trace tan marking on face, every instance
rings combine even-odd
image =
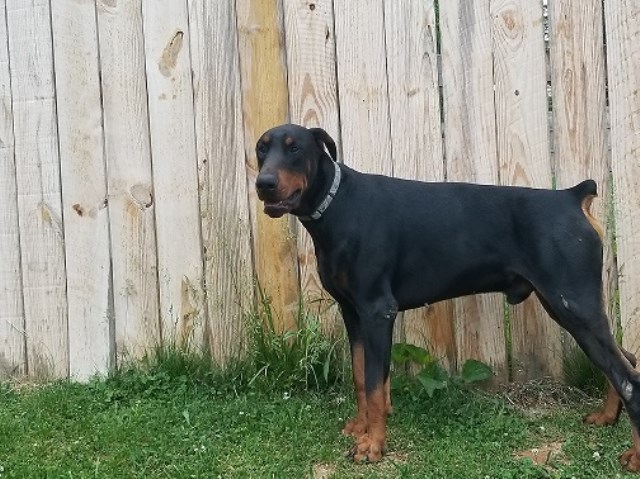
[[[261,139],[262,142],[266,144],[267,144],[271,141],[271,137],[267,134],[264,134]]]
[[[292,137],[286,137],[284,143],[286,146],[290,146],[292,145],[294,141]]]
[[[282,169],[277,171],[278,179],[278,195],[281,200],[289,197],[297,190],[305,191],[307,186],[306,176],[299,173],[293,173],[287,170]]]

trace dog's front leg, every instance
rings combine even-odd
[[[364,371],[367,418],[367,424],[366,433],[359,437],[352,451],[354,461],[359,462],[367,461],[376,462],[381,459],[386,447],[386,421],[389,408],[387,392],[387,383],[389,375],[393,323],[397,314],[397,307],[393,301],[383,301],[371,308],[364,308],[360,314],[362,342],[364,349]]]
[[[360,321],[358,316],[354,309],[348,304],[341,304],[340,307],[347,332],[349,340],[352,363],[352,368],[354,387],[357,405],[357,412],[355,417],[347,421],[341,432],[346,435],[353,435],[357,440],[367,431],[367,405],[365,389],[365,365],[364,350],[360,328]]]

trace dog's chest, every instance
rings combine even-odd
[[[349,263],[345,261],[337,261],[329,256],[321,249],[317,248],[316,251],[318,273],[323,287],[336,299],[350,296],[350,282],[351,276],[349,272]]]

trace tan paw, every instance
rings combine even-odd
[[[380,461],[384,453],[384,444],[381,442],[372,440],[368,434],[363,434],[357,441],[356,445],[346,454],[353,458],[354,462],[359,463],[366,463],[364,462],[374,463]]]
[[[341,432],[345,435],[354,437],[357,439],[361,437],[365,433],[367,428],[365,421],[359,418],[355,418],[347,421]]]
[[[634,448],[631,448],[623,453],[619,458],[620,463],[625,470],[633,472],[637,472],[640,471],[640,456]]]
[[[598,426],[614,425],[617,421],[617,416],[612,416],[607,414],[603,412],[596,412],[587,415],[583,418],[583,422],[588,424],[592,424]]]

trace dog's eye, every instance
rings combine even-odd
[[[258,154],[265,154],[267,150],[267,148],[265,144],[264,143],[260,143],[257,147],[257,149],[256,149]]]
[[[299,151],[301,149],[296,145],[294,144],[289,147],[289,151],[293,153],[295,153]]]

